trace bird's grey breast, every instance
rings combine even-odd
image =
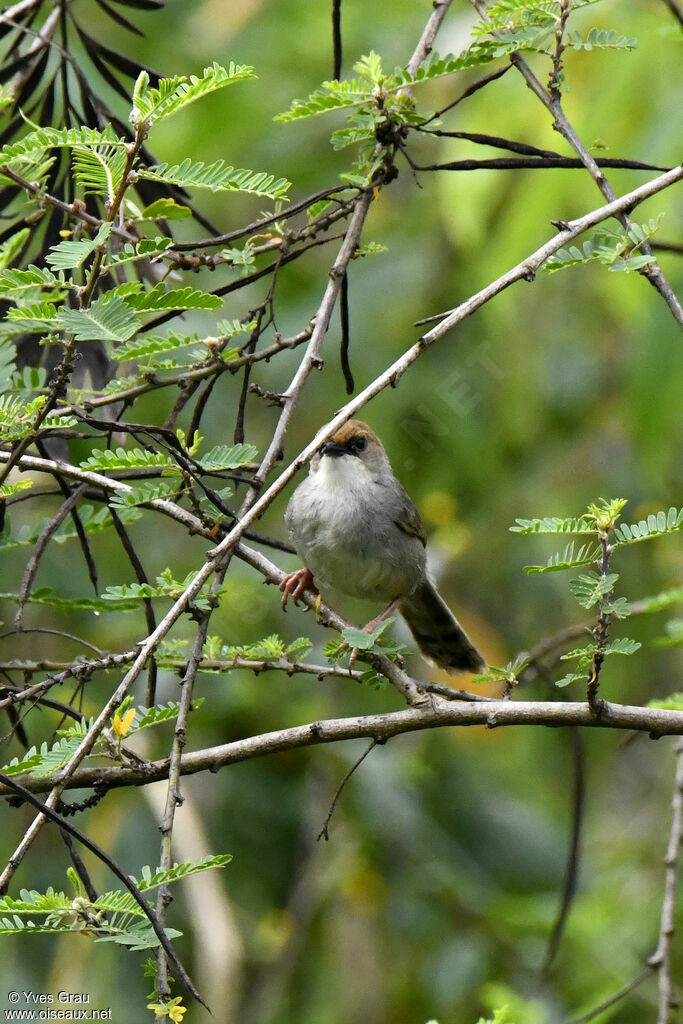
[[[356,459],[345,457],[333,460],[323,457],[292,496],[285,516],[292,540],[300,556],[320,584],[354,596],[388,602],[411,591],[425,571],[424,547],[419,539],[404,532],[396,525],[406,495],[392,474],[379,474],[372,472]]]

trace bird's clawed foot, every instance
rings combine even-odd
[[[369,622],[362,628],[362,632],[370,634],[398,608],[403,597],[398,597],[391,602],[378,616]],[[356,661],[359,651],[358,646],[351,649],[349,665],[349,670],[352,669]],[[349,647],[348,643],[341,646],[338,650],[343,650]]]
[[[319,593],[314,581],[311,571],[306,567],[286,575],[279,586],[279,588],[283,593],[282,602],[282,606],[285,611],[290,595],[295,605],[296,605],[303,592],[308,589],[319,597]]]

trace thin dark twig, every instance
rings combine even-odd
[[[34,633],[46,634],[59,636],[82,645],[95,653],[100,657],[104,657],[104,652],[93,644],[77,636],[62,630],[46,627],[30,627],[19,630],[15,628],[0,634],[0,640],[16,635],[20,633],[23,635]]]
[[[528,156],[535,156],[558,157],[562,155],[552,150],[542,149],[533,145],[488,134],[460,131],[450,131],[439,129],[430,129],[426,130],[420,125],[415,129],[431,136],[442,138],[454,138],[472,142],[478,145],[483,145],[506,150]]]
[[[341,341],[340,350],[341,366],[345,381],[347,394],[352,394],[355,388],[354,380],[349,361],[350,327],[349,316],[348,271],[341,280],[340,297]]]
[[[333,0],[332,5],[333,52],[333,79],[339,80],[341,76],[342,60],[341,4],[342,0]]]
[[[62,716],[68,716],[80,722],[85,721],[85,715],[76,708],[69,704],[47,697],[38,697],[32,701],[32,706],[39,704],[52,710],[60,712]],[[8,695],[22,695],[22,688],[13,683],[5,682],[0,689],[0,702]],[[10,707],[23,702],[26,698],[23,696],[19,696],[8,706]]]
[[[676,243],[659,242],[653,241],[651,243],[651,249],[666,252],[670,252],[679,254],[683,254],[683,245]]]
[[[109,510],[114,527],[136,576],[138,583],[143,584],[148,584],[149,580],[147,575],[125,527],[114,507],[110,506]],[[152,707],[155,702],[157,673],[156,658],[151,654],[148,664],[147,707]],[[148,632],[152,632],[156,627],[156,619],[151,598],[144,598],[143,603],[145,611],[145,619]]]
[[[341,192],[360,191],[353,186],[343,185],[338,185],[320,191],[289,207],[285,210],[258,220],[244,227],[222,235],[186,243],[178,242],[173,244],[172,249],[179,252],[221,246],[228,244],[248,234],[259,233],[264,228],[278,221],[288,219],[305,210],[321,200],[329,198]]]
[[[652,974],[652,968],[645,968],[631,981],[601,1003],[585,1014],[566,1022],[566,1024],[586,1024],[618,1002],[640,985]]]
[[[180,962],[155,913],[138,888],[112,858],[97,844],[64,817],[48,806],[12,778],[0,773],[2,783],[39,811],[47,818],[57,824],[63,832],[66,832],[75,838],[107,865],[112,872],[123,884],[147,917],[154,932],[181,980],[193,996],[208,1010],[209,1008],[195,987],[189,976]]]
[[[194,408],[190,425],[187,434],[190,444],[194,435],[198,432],[202,416],[212,392],[221,374],[217,373],[210,377],[198,398]]]
[[[490,83],[506,74],[510,69],[512,65],[504,65],[504,66],[484,76],[473,83],[461,94],[456,99],[440,110],[434,113],[431,118],[424,122],[422,127],[440,118],[444,114],[452,109],[465,99],[472,95]]]
[[[269,275],[277,272],[279,268],[299,258],[312,249],[329,243],[339,239],[342,235],[334,235],[329,237],[315,238],[300,248],[282,255],[266,266],[243,277],[237,279],[208,293],[222,297],[235,291],[244,289],[248,284],[253,283]],[[149,321],[145,326],[146,330],[154,329],[169,320],[177,316],[177,311],[168,311]],[[226,364],[226,369],[230,368]]]
[[[664,3],[678,21],[683,28],[683,11],[676,0],[663,0]]]
[[[244,365],[243,378],[238,401],[233,438],[235,444],[244,443],[245,435],[244,425],[246,413],[246,405],[249,392],[253,364],[250,360]],[[261,325],[263,317],[263,307],[258,312],[256,327],[243,351],[247,354],[253,356],[261,331]]]
[[[445,684],[439,684],[429,683],[420,685],[420,689],[426,692],[438,695],[448,700],[461,700],[471,702],[481,702],[494,701],[498,698],[474,694],[468,691],[454,689]]]
[[[72,507],[70,514],[87,568],[89,577],[96,595],[98,592],[98,575],[97,568],[83,523],[76,507]],[[72,492],[64,478],[56,472],[54,476],[65,499],[69,498]],[[45,458],[49,457],[42,440],[36,439],[36,448],[40,455]]]
[[[476,159],[464,159],[441,164],[421,165],[414,165],[415,170],[426,172],[435,171],[469,171],[486,169],[493,170],[542,169],[584,169],[584,163],[578,158],[558,156]],[[597,167],[629,168],[627,169],[665,171],[670,169],[659,165],[654,165],[632,160],[612,158],[596,159]]]
[[[22,632],[23,624],[23,612],[30,593],[31,587],[39,566],[40,560],[46,549],[49,542],[63,521],[70,513],[82,496],[86,486],[82,484],[76,488],[62,504],[56,513],[43,529],[34,546],[23,576],[18,598],[19,606],[14,620],[16,629]]]
[[[84,888],[91,903],[95,903],[98,897],[98,894],[91,880],[86,867],[73,841],[72,837],[68,831],[61,829],[61,836],[69,852],[70,857],[76,873]]]
[[[377,739],[373,739],[369,745],[363,753],[346,773],[342,779],[333,797],[328,814],[317,837],[318,842],[322,838],[329,842],[329,825],[338,801],[345,786],[358,767],[379,742]]]

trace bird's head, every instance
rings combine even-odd
[[[374,473],[391,472],[388,460],[382,443],[371,428],[360,420],[350,420],[335,433],[332,438],[321,446],[316,462],[316,468],[324,466],[332,470],[335,463],[342,472],[354,472],[361,468]]]

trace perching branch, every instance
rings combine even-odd
[[[433,728],[483,726],[489,729],[511,726],[602,728],[629,732],[634,731],[647,733],[654,739],[667,735],[683,735],[683,711],[625,705],[605,701],[602,715],[597,719],[586,702],[559,702],[494,700],[483,703],[446,701],[434,698],[430,705],[381,714],[323,720],[252,736],[217,746],[183,754],[180,763],[180,775],[216,771],[228,765],[293,749],[366,737],[382,743],[402,734]],[[125,766],[109,768],[85,767],[71,773],[64,784],[51,777],[17,776],[28,791],[35,793],[47,792],[53,784],[63,785],[63,789],[96,787],[106,789],[145,785],[167,778],[170,761],[165,758],[142,766]],[[10,794],[0,785],[0,797]]]
[[[648,962],[649,966],[657,972],[659,992],[657,1024],[669,1024],[671,1010],[677,1005],[674,999],[673,981],[671,970],[671,946],[675,928],[675,915],[680,853],[683,839],[683,745],[679,743],[676,749],[677,761],[674,792],[672,800],[672,817],[670,833],[665,862],[666,867],[664,893],[661,915],[659,942],[655,952]]]

